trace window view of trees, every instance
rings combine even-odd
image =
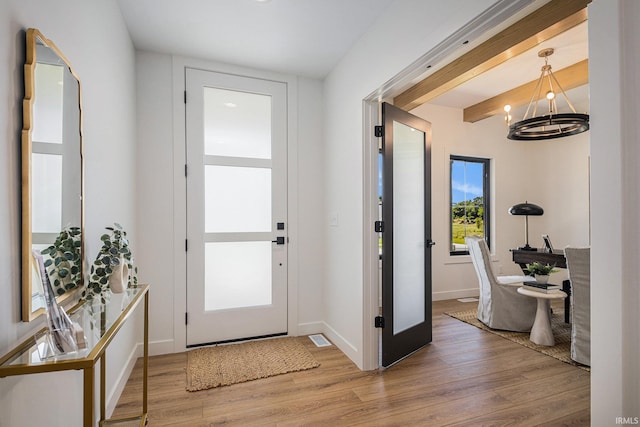
[[[451,232],[450,251],[451,255],[468,254],[468,249],[464,240],[465,236],[475,235],[483,237],[489,242],[489,214],[488,210],[489,202],[489,159],[476,158],[452,155],[450,159],[451,165],[451,195],[450,228]]]
[[[464,245],[464,236],[475,235],[484,237],[484,208],[483,197],[479,196],[467,201],[464,201],[453,204],[452,209],[452,243]]]

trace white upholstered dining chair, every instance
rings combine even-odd
[[[590,252],[590,248],[565,247],[565,254],[571,287],[570,302],[571,308],[570,313],[571,329],[571,359],[582,364],[590,366]]]
[[[467,236],[465,240],[478,277],[480,291],[477,317],[483,323],[493,329],[497,329],[521,332],[530,331],[535,318],[537,304],[535,299],[517,293],[517,288],[522,286],[523,281],[535,279],[528,276],[496,276],[493,271],[488,247],[486,242],[483,238],[476,236]]]

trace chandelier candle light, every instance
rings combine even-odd
[[[541,74],[523,119],[519,122],[511,123],[510,106],[505,106],[505,119],[509,126],[508,139],[515,140],[544,140],[574,135],[587,131],[589,127],[589,114],[577,113],[567,96],[554,75],[548,62],[548,57],[554,53],[554,48],[547,48],[538,52],[538,56],[545,59],[545,64],[541,70]],[[541,92],[545,79],[548,83],[549,90],[545,96],[548,102],[548,115],[536,116],[538,100],[542,99]],[[557,108],[555,86],[562,94],[572,112],[568,113],[559,113]],[[531,117],[527,118],[532,107]]]

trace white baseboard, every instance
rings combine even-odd
[[[462,298],[475,297],[479,297],[479,289],[476,287],[474,288],[453,291],[433,292],[432,297],[432,301],[438,301],[454,299]]]
[[[324,326],[323,322],[318,321],[316,322],[311,322],[298,324],[297,336],[302,336],[315,334],[324,332]]]
[[[142,343],[138,343],[131,351],[124,365],[124,369],[121,370],[114,384],[114,386],[106,400],[106,414],[107,418],[110,418],[117,404],[121,394],[124,389],[134,367],[137,359],[143,355],[143,347]]]
[[[326,323],[322,321],[323,327],[322,333],[352,361],[360,367],[362,363],[362,355],[358,352],[357,348],[344,338]]]
[[[153,356],[160,355],[176,353],[175,345],[175,341],[172,339],[165,340],[161,340],[149,342],[149,356]]]

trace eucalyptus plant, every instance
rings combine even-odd
[[[129,246],[129,242],[126,232],[119,223],[114,223],[114,227],[105,227],[109,232],[101,236],[102,245],[90,269],[88,284],[82,292],[82,298],[88,300],[92,300],[99,297],[102,303],[105,303],[105,293],[109,286],[109,279],[116,269],[121,263],[125,263],[128,269],[127,279],[127,287],[131,287],[137,285],[138,281],[137,276],[137,268],[134,264],[133,256]]]
[[[526,264],[525,270],[531,274],[538,275],[548,275],[559,270],[555,268],[555,264],[552,265],[548,264],[545,265],[537,261],[530,264]]]
[[[52,245],[41,251],[42,255],[47,255],[44,265],[49,276],[55,294],[59,296],[71,290],[79,287],[82,283],[82,255],[81,229],[78,227],[65,227],[59,234]]]

